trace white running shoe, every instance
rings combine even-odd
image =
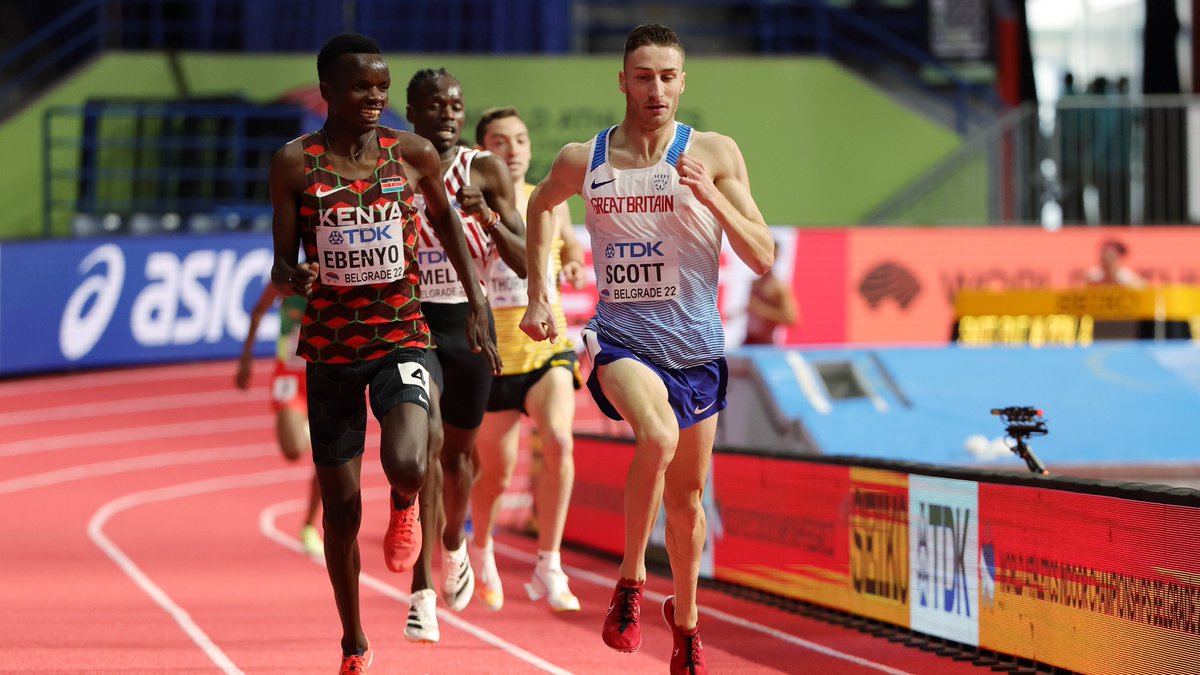
[[[432,588],[411,593],[409,611],[404,635],[409,642],[429,644],[437,643],[440,639],[440,633],[436,613],[436,594]]]
[[[443,572],[444,576],[441,590],[443,602],[454,611],[462,611],[469,603],[474,592],[475,584],[474,576],[467,551],[467,545],[465,539],[456,551],[447,551],[443,559]]]
[[[552,610],[556,612],[572,612],[581,610],[579,600],[570,592],[568,578],[560,569],[545,569],[539,565],[535,569],[531,582],[525,584],[525,588],[532,601],[537,601],[545,596]]]
[[[478,565],[478,581],[476,589],[479,600],[489,609],[497,612],[502,608],[504,601],[504,591],[497,571],[493,549],[490,545],[486,547],[477,547],[472,544],[472,548]]]

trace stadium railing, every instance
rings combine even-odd
[[[1200,197],[1188,182],[1200,169],[1190,165],[1188,151],[1190,120],[1200,113],[1200,96],[1090,96],[1069,96],[1041,109],[1029,104],[1013,109],[988,128],[971,137],[960,149],[877,208],[863,222],[867,224],[1040,224],[1050,230],[1064,225],[1183,224],[1194,222],[1200,209]]]
[[[126,233],[139,234],[179,231],[218,231],[236,229],[268,229],[269,204],[267,179],[271,154],[300,133],[304,111],[299,107],[254,105],[244,101],[218,100],[204,102],[94,101],[82,106],[59,106],[48,109],[43,122],[44,151],[47,157],[43,199],[47,231],[56,218],[70,219],[75,235]]]

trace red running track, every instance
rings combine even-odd
[[[311,465],[286,463],[277,450],[265,387],[271,363],[256,363],[255,386],[248,393],[234,390],[232,361],[20,379],[0,382],[0,644],[0,672],[243,673],[333,673],[338,669],[340,630],[323,562],[303,555],[296,539]],[[525,598],[522,589],[533,569],[535,541],[516,532],[501,532],[497,538],[498,563],[505,583],[506,605],[494,613],[474,603],[461,614],[439,609],[442,642],[431,646],[408,644],[403,638],[410,578],[387,572],[379,552],[387,520],[386,483],[378,466],[378,430],[371,426],[364,472],[362,608],[365,626],[377,656],[372,673],[666,673],[671,637],[658,612],[670,580],[653,576],[647,583],[643,648],[633,655],[614,653],[601,643],[599,630],[614,582],[615,564],[577,552],[564,551],[564,564],[584,610],[559,616]],[[980,673],[982,669],[824,622],[702,589],[702,625],[707,662],[714,673]]]

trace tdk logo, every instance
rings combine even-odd
[[[381,226],[373,226],[343,230],[347,240],[350,245],[370,243],[385,240],[391,240],[390,228],[391,223]],[[333,241],[333,235],[330,236],[330,243],[341,243]]]
[[[333,245],[339,245],[343,243],[343,238],[341,232],[337,230],[332,230],[328,238],[329,243]]]
[[[417,255],[419,265],[423,266],[440,264],[446,261],[448,257],[444,250],[438,249],[420,249]]]
[[[665,255],[658,249],[663,242],[660,241],[656,242],[622,242],[609,245],[606,249],[606,257],[611,258],[610,250],[615,246],[617,256],[623,258],[637,258],[655,256],[662,257]]]

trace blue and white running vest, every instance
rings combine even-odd
[[[681,369],[699,365],[724,356],[724,333],[717,305],[719,260],[723,233],[715,217],[679,179],[675,163],[688,146],[692,128],[676,122],[674,139],[660,161],[646,168],[616,169],[608,162],[608,140],[615,127],[602,131],[590,142],[591,160],[582,188],[599,297],[595,315],[587,326],[606,340],[627,347],[660,367]]]

